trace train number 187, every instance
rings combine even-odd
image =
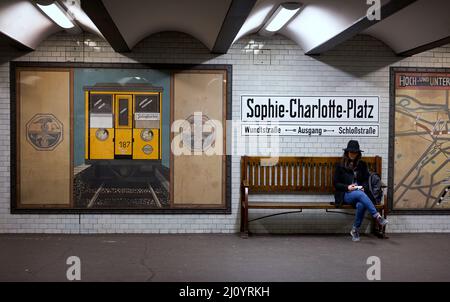
[[[119,144],[120,147],[125,149],[129,147],[131,143],[130,141],[120,141]]]

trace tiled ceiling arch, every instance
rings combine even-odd
[[[104,37],[116,51],[130,51],[139,41],[155,33],[165,31],[177,31],[187,33],[202,42],[211,52],[226,53],[232,43],[247,35],[259,32],[262,27],[283,0],[191,0],[187,1],[173,0],[56,0],[64,7],[79,10],[75,19],[80,29],[98,34]],[[450,9],[450,0],[381,0],[381,20],[370,21],[366,16],[369,6],[365,0],[301,0],[302,11],[278,33],[294,41],[308,54],[318,54],[323,53],[357,34],[366,34],[371,35],[382,41],[392,48],[395,53],[402,55],[410,55],[450,42],[450,19],[447,14]],[[34,49],[50,35],[63,30],[40,12],[31,0],[1,0],[0,5],[0,31],[3,37],[21,47],[27,49]]]

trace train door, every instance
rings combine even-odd
[[[89,133],[87,136],[89,140],[88,154],[90,159],[114,159],[114,136],[113,117],[114,113],[113,100],[113,95],[109,93],[99,93],[95,92],[90,94],[89,99],[89,104],[87,104],[87,108],[89,108],[89,112],[85,112],[89,117]]]
[[[130,159],[132,155],[133,146],[132,131],[132,95],[115,95],[115,138],[114,149],[115,159]]]
[[[161,115],[160,105],[161,97],[160,93],[137,93],[135,96],[134,111],[135,109],[134,118],[135,125],[134,132],[133,159],[142,159],[155,160],[161,158],[160,151],[160,137]]]

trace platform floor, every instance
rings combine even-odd
[[[391,234],[389,239],[383,240],[367,235],[358,243],[351,242],[350,236],[338,235],[255,235],[245,240],[234,234],[181,235],[13,235],[5,234],[0,236],[0,281],[66,281],[66,259],[70,256],[78,256],[81,261],[81,281],[228,281],[367,281],[366,272],[369,267],[366,263],[368,256],[378,256],[381,261],[381,281],[450,281],[450,234]]]

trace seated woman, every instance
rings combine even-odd
[[[368,210],[371,215],[380,226],[384,226],[389,222],[381,216],[376,209],[372,201],[364,191],[363,185],[367,183],[370,174],[366,163],[361,159],[363,150],[361,152],[358,141],[354,140],[350,140],[348,143],[347,148],[343,149],[344,153],[340,163],[336,167],[334,177],[334,185],[336,190],[335,195],[335,201],[336,205],[349,204],[356,208],[355,220],[352,229],[350,233],[353,241],[360,241],[359,230],[362,223],[366,210]]]

